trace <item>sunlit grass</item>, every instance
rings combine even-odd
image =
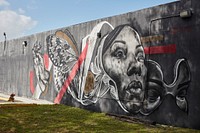
[[[125,132],[129,133],[138,132],[148,132],[146,133],[153,132],[186,132],[184,133],[193,132],[198,132],[198,130],[171,127],[151,126],[139,123],[137,124],[133,123],[123,122],[105,115],[104,113],[97,113],[84,110],[78,108],[70,107],[63,105],[22,105],[24,106],[16,105],[0,105],[0,133],[15,133],[13,132],[20,133],[50,133],[81,132],[104,132],[108,133],[112,132],[119,133]]]

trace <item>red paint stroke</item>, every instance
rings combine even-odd
[[[174,44],[168,44],[170,45],[162,46],[156,46],[144,47],[144,50],[145,54],[165,54],[172,53],[176,53],[176,45]]]
[[[35,90],[34,85],[34,79],[33,81],[34,77],[34,71],[30,71],[29,73],[30,85],[30,89],[32,94],[33,94]]]
[[[48,69],[49,65],[49,58],[47,53],[46,52],[43,56],[44,63],[45,69]]]
[[[61,89],[54,101],[54,103],[58,103],[59,104],[63,96],[71,82],[74,78],[78,70],[86,57],[86,55],[88,47],[88,43],[86,43],[86,45],[81,54],[79,57],[78,61],[76,63],[72,69],[68,77],[65,81],[64,84]]]

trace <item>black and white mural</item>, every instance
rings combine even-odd
[[[179,109],[186,113],[188,112],[187,89],[188,91],[191,79],[190,72],[190,68],[188,64],[187,59],[183,58],[178,59],[174,65],[174,78],[172,83],[166,82],[164,76],[162,68],[158,62],[147,58],[147,55],[157,52],[174,52],[175,48],[175,45],[151,47],[147,47],[143,45],[139,34],[132,25],[127,24],[114,27],[106,21],[103,21],[94,26],[90,33],[81,40],[81,44],[77,44],[78,41],[74,39],[73,35],[68,30],[58,31],[54,34],[50,35],[46,38],[48,57],[52,63],[54,87],[57,94],[54,101],[56,103],[60,103],[65,93],[70,95],[79,103],[84,106],[94,105],[96,103],[107,94],[111,97],[109,98],[115,101],[124,112],[132,114],[136,114],[149,115],[154,111],[162,104],[163,100],[167,95],[171,95]],[[77,45],[82,47],[78,49]],[[157,37],[159,40],[161,37]]]
[[[121,115],[132,116],[162,124],[200,129],[200,102],[199,61],[200,56],[199,51],[200,42],[199,35],[200,25],[199,12],[200,2],[196,0],[180,0],[158,6],[105,18],[95,20],[70,26],[35,34],[28,36],[6,41],[6,49],[4,42],[0,43],[2,46],[1,67],[0,71],[1,77],[0,92],[7,94],[15,93],[18,96],[36,99],[44,99],[59,104],[63,104],[93,111]]]

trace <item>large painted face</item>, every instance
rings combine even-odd
[[[107,73],[116,83],[118,90],[119,99],[122,105],[125,109],[131,113],[137,113],[140,109],[141,108],[144,97],[144,93],[147,71],[145,64],[144,65],[145,57],[144,50],[142,46],[139,41],[138,37],[135,31],[129,26],[125,26],[119,33],[109,46],[104,52],[103,57],[103,62],[104,68]]]

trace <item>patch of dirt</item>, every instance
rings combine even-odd
[[[106,115],[113,118],[118,119],[118,120],[127,122],[132,123],[138,123],[145,124],[146,125],[155,127],[157,125],[156,122],[147,120],[145,120],[131,116],[119,115],[107,113]]]

